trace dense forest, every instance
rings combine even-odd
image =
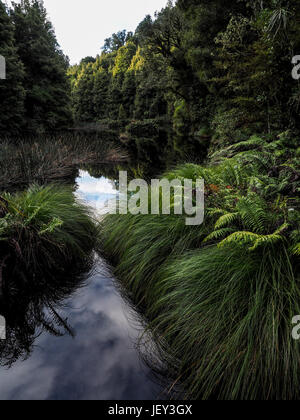
[[[268,0],[263,2],[242,0],[228,1],[191,1],[178,0],[175,6],[171,0],[154,18],[146,16],[134,33],[123,30],[106,39],[101,53],[96,57],[85,57],[79,64],[71,66],[58,45],[53,28],[41,1],[22,0],[20,4],[15,4],[9,9],[0,1],[0,55],[6,57],[8,81],[0,86],[1,103],[0,130],[5,133],[38,133],[71,127],[72,123],[107,122],[114,128],[124,128],[127,134],[142,133],[154,137],[162,127],[170,127],[172,131],[171,141],[157,136],[159,152],[166,148],[177,151],[181,156],[195,154],[203,160],[208,152],[247,139],[253,134],[275,136],[287,130],[299,131],[299,83],[291,77],[292,59],[300,50],[299,19],[299,8],[296,1]],[[140,139],[137,149],[148,148]]]
[[[165,123],[170,124],[173,130],[171,147],[181,153],[193,150],[204,158],[207,152],[239,141],[246,140],[253,134],[276,136],[286,130],[299,131],[299,84],[291,77],[292,59],[300,49],[299,20],[300,11],[296,1],[268,0],[263,2],[259,0],[250,1],[244,0],[225,1],[213,0],[177,0],[175,7],[170,0],[165,9],[156,14],[154,20],[149,15],[139,24],[134,34],[121,31],[106,40],[101,54],[95,58],[87,57],[78,65],[71,67],[68,72],[71,79],[73,113],[75,121],[117,120],[127,125],[127,133],[137,132],[153,134]]]
[[[68,127],[71,123],[71,115],[69,97],[69,85],[66,73],[68,68],[68,60],[62,52],[57,42],[52,24],[48,20],[46,11],[42,2],[36,1],[23,0],[19,3],[13,3],[12,8],[8,9],[2,1],[0,1],[0,53],[6,60],[6,66],[7,80],[0,85],[0,100],[1,104],[0,129],[1,134],[16,134],[39,133]]]

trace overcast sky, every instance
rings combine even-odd
[[[104,44],[104,39],[110,37],[112,33],[125,29],[134,31],[141,20],[148,14],[153,15],[156,10],[159,10],[166,5],[167,0],[44,0],[44,4],[48,12],[50,19],[54,25],[58,41],[64,51],[69,57],[72,64],[79,62],[84,56],[94,56],[98,54]]]

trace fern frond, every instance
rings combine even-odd
[[[230,146],[227,150],[232,150],[236,151],[243,150],[248,150],[257,148],[265,144],[263,139],[256,136],[252,136],[249,140],[240,142]]]
[[[227,212],[225,210],[216,208],[208,208],[206,211],[206,215],[210,217],[212,217],[218,215],[223,215]]]
[[[244,224],[247,229],[257,233],[262,234],[266,231],[269,223],[269,215],[266,203],[263,199],[256,195],[254,196],[245,198],[241,198],[237,204],[237,208]]]
[[[288,223],[284,223],[281,227],[276,230],[275,233],[276,234],[280,235],[289,229],[290,225]]]
[[[218,230],[227,226],[230,224],[234,223],[234,222],[239,220],[240,216],[239,213],[227,213],[219,218],[215,225],[215,230]]]
[[[259,235],[252,232],[242,231],[238,231],[240,232],[235,232],[233,233],[218,244],[218,247],[222,247],[228,244],[236,243],[241,244],[245,244],[250,242],[254,242],[261,237]]]
[[[222,229],[216,230],[214,231],[206,237],[203,241],[203,243],[206,243],[210,241],[216,240],[218,241],[223,238],[227,235],[233,233],[235,229],[231,228],[224,228]]]
[[[255,242],[253,246],[249,248],[249,251],[253,251],[257,249],[258,247],[263,246],[268,246],[276,244],[278,242],[283,240],[285,238],[279,234],[273,233],[275,234],[265,235],[261,235]]]
[[[242,155],[240,155],[242,159],[243,160],[248,162],[253,168],[254,169],[259,170],[263,169],[264,170],[268,170],[275,162],[274,157],[271,153],[263,152],[265,153],[255,152],[249,152]]]
[[[291,251],[292,255],[299,256],[300,256],[300,242],[298,243],[294,246],[291,249]]]

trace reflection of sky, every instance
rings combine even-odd
[[[91,399],[106,400],[131,400],[154,399],[161,396],[161,388],[149,379],[150,371],[141,363],[138,353],[134,345],[141,331],[141,326],[135,325],[134,329],[128,319],[131,312],[114,287],[112,278],[103,261],[99,261],[97,274],[91,276],[89,284],[85,288],[81,288],[70,300],[61,315],[69,324],[76,333],[75,340],[67,335],[63,337],[55,337],[45,333],[36,340],[34,350],[29,360],[16,362],[9,371],[0,367],[0,400],[43,400],[47,399],[56,400],[87,400]],[[114,188],[112,183],[104,178],[96,179],[89,176],[87,172],[80,171],[80,176],[77,180],[78,188],[76,195],[95,208],[98,212],[103,206],[106,200],[115,197],[118,193]]]
[[[9,370],[0,369],[0,400],[27,399],[31,400],[50,399],[83,400],[96,399],[100,400],[149,399],[156,399],[160,393],[160,388],[149,379],[150,372],[140,361],[137,351],[134,347],[134,343],[140,331],[136,327],[132,327],[128,320],[129,310],[117,292],[107,270],[99,264],[99,273],[92,276],[90,284],[76,293],[61,314],[64,318],[68,317],[68,322],[76,332],[75,340],[69,336],[55,337],[45,333],[36,341],[33,355],[26,361],[19,361]]]
[[[98,179],[91,177],[88,173],[84,171],[80,171],[79,177],[76,181],[78,186],[78,189],[76,193],[79,198],[84,200],[88,202],[92,207],[96,209],[98,213],[103,213],[106,206],[107,208],[107,203],[115,199],[118,193],[113,182],[103,177]]]

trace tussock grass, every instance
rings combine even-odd
[[[128,159],[126,153],[117,147],[98,136],[90,136],[65,134],[60,136],[48,136],[40,138],[23,139],[0,139],[0,190],[17,189],[23,188],[33,183],[37,183],[42,184],[59,181],[67,181],[75,177],[77,168],[84,165],[94,163],[110,163],[121,162]]]
[[[257,141],[247,153],[243,147],[235,146],[238,152],[230,158],[224,158],[217,164],[207,167],[191,164],[180,166],[164,175],[168,178],[205,178],[205,223],[200,227],[187,227],[183,216],[111,216],[107,216],[102,223],[102,239],[105,252],[111,256],[116,265],[116,272],[129,295],[142,311],[174,381],[183,383],[187,398],[216,399],[300,399],[300,344],[292,339],[292,317],[300,313],[300,270],[299,247],[300,239],[299,166],[292,152],[282,153],[270,153],[266,150],[252,151],[257,144],[261,150],[261,142]]]
[[[289,258],[285,247],[253,253],[247,252],[243,247],[231,246],[220,248],[215,246],[188,253],[164,266],[153,289],[151,304],[148,309],[148,317],[153,320],[150,326],[156,340],[161,344],[161,351],[175,376],[181,378],[186,390],[186,397],[229,399],[298,399],[300,382],[299,361],[300,354],[299,345],[291,336],[291,320],[294,315],[299,313],[300,305],[299,272],[297,278],[293,264],[293,260]]]
[[[75,200],[72,188],[52,185],[43,187],[33,184],[29,189],[23,192],[14,194],[4,193],[0,195],[0,282],[3,288],[10,277],[29,278],[38,280],[38,276],[54,275],[59,272],[83,263],[89,258],[96,244],[98,232],[97,224],[92,218],[92,213],[87,207]]]

